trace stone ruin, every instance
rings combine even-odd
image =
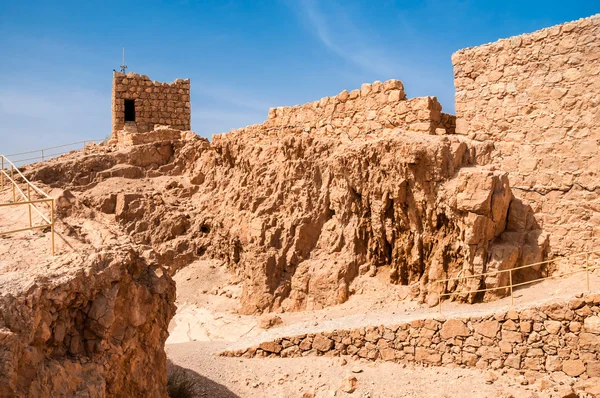
[[[456,133],[481,142],[493,142],[494,152],[488,162],[507,172],[515,196],[534,209],[535,219],[550,235],[550,245],[554,253],[562,255],[596,249],[600,243],[600,199],[598,192],[600,185],[600,42],[600,15],[590,17],[484,45],[458,51],[452,58],[455,79],[457,124]]]
[[[154,130],[155,125],[167,125],[176,130],[191,130],[190,79],[178,79],[171,83],[164,83],[153,81],[146,75],[141,75],[131,72],[127,74],[114,71],[113,75],[112,94],[112,139],[118,139],[122,135],[148,132]]]
[[[508,284],[503,278],[472,279],[467,283],[434,284],[438,279],[513,268],[570,252],[594,248],[600,239],[599,214],[600,64],[600,15],[455,53],[454,57],[457,116],[444,114],[436,97],[407,98],[401,81],[376,82],[304,105],[271,109],[266,122],[215,136],[212,143],[190,133],[189,80],[168,85],[152,82],[146,76],[115,74],[113,101],[113,144],[35,165],[26,172],[29,178],[58,193],[57,210],[65,234],[88,244],[93,252],[63,263],[55,275],[28,284],[0,280],[12,289],[0,295],[0,392],[53,396],[72,390],[68,373],[80,375],[77,388],[110,395],[164,396],[165,378],[148,374],[163,371],[165,328],[173,314],[174,287],[170,275],[199,257],[219,258],[242,282],[241,313],[317,309],[345,302],[352,293],[353,279],[388,266],[391,283],[410,285],[415,299],[435,305],[440,294]],[[542,316],[523,316],[518,334],[512,321],[521,318],[522,312],[499,319],[472,319],[460,324],[460,336],[446,335],[442,322],[430,321],[394,327],[393,340],[405,339],[392,349],[384,327],[371,339],[366,330],[322,336],[317,339],[332,351],[348,337],[352,344],[377,344],[383,355],[434,364],[455,363],[486,367],[537,366],[542,372],[577,361],[578,374],[595,372],[588,362],[597,360],[597,327],[585,329],[587,316],[598,318],[596,295],[572,307],[570,315],[547,325]],[[542,363],[541,356],[521,358],[522,351],[558,340],[556,363]],[[468,338],[477,333],[489,338],[478,347],[491,355],[456,355]],[[406,341],[404,332],[424,329],[438,342]],[[515,271],[516,281],[533,280],[549,270]],[[498,356],[494,347],[506,328],[514,338]],[[532,328],[554,328],[553,337],[533,340]],[[467,301],[495,299],[493,294],[452,297]],[[272,355],[266,348],[238,353],[234,355]],[[578,340],[566,338],[575,333],[573,323],[584,324]],[[303,351],[299,335],[287,341]],[[128,291],[135,291],[135,303],[127,305]],[[144,180],[133,190],[127,187],[132,180]],[[575,312],[589,306],[591,313]],[[146,308],[151,317],[139,316]]]

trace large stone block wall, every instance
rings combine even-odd
[[[349,92],[345,90],[337,95],[301,105],[275,108],[269,109],[268,120],[261,124],[235,130],[230,133],[261,137],[268,136],[281,136],[296,132],[330,136],[343,136],[354,139],[362,135],[376,133],[386,129],[400,128],[404,131],[420,132],[428,134],[440,134],[453,133],[455,116],[442,113],[442,107],[437,98],[432,96],[407,99],[402,82],[398,80],[390,80],[382,83],[378,81],[371,84],[363,84],[361,88]]]
[[[124,99],[131,99],[135,101],[135,132],[147,132],[153,130],[156,124],[167,125],[179,130],[191,130],[190,79],[178,79],[171,83],[163,83],[151,80],[148,76],[131,73],[125,74],[114,71],[112,93],[112,133],[115,137],[117,132],[125,128],[124,112],[125,110]]]
[[[533,207],[537,220],[550,235],[550,249],[559,254],[596,248],[600,241],[600,199],[598,193],[600,186],[600,154],[598,146],[600,138],[600,14],[591,17],[477,47],[464,49],[453,55],[456,95],[457,132],[479,141],[492,140],[496,150],[491,160],[508,173],[514,194]]]
[[[430,365],[453,365],[487,369],[509,369],[545,372],[563,372],[570,376],[600,377],[600,294],[588,294],[587,296],[541,306],[510,310],[489,315],[459,319],[441,317],[415,320],[398,325],[372,326],[348,330],[337,330],[280,338],[246,349],[224,352],[223,356],[260,357],[297,357],[310,355],[329,356],[349,355],[358,358]]]

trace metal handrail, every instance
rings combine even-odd
[[[26,178],[10,159],[3,155],[0,155],[0,182],[1,192],[5,189],[5,176],[12,186],[12,203],[0,203],[0,207],[28,205],[29,227],[17,229],[9,231],[0,231],[0,235],[4,235],[37,229],[51,227],[51,253],[54,257],[55,251],[55,220],[54,215],[55,199],[51,197]],[[35,204],[49,203],[50,211],[50,217],[48,218],[40,211]],[[32,209],[36,211],[37,213],[45,223],[40,225],[33,225],[32,214]],[[27,195],[21,188],[17,182],[15,176],[15,171],[18,177],[23,179],[27,187]],[[43,197],[41,199],[31,199],[32,190],[36,193]],[[23,199],[23,201],[17,201],[17,191]],[[10,176],[5,167],[5,163],[10,166]]]
[[[71,143],[35,150],[5,155],[7,157],[13,158],[15,163],[20,163],[33,160],[39,160],[44,161],[51,158],[70,152],[71,151],[63,151],[55,153],[48,154],[45,152],[55,149],[69,147],[82,144],[84,148],[89,143],[98,143],[106,141],[102,139],[97,139],[95,140],[88,140]],[[14,159],[14,157],[35,153],[40,153],[40,156],[30,157],[22,159]],[[76,148],[71,150],[77,150]]]
[[[4,171],[4,166],[5,160],[11,167],[12,165],[11,170],[16,170],[16,171],[23,179],[30,186],[41,195],[46,197],[47,198],[52,199],[49,195],[44,192],[28,180],[14,164],[13,162],[8,159],[5,155],[0,155],[1,161],[1,166],[0,170],[2,170],[4,174],[8,176],[5,170]]]
[[[583,252],[563,257],[558,257],[553,259],[512,268],[510,269],[493,271],[475,274],[436,280],[433,282],[437,285],[445,284],[438,291],[443,292],[438,294],[438,303],[440,314],[442,310],[442,298],[447,296],[462,295],[506,289],[510,289],[511,300],[511,304],[514,305],[514,299],[513,288],[534,283],[544,280],[561,277],[586,272],[586,276],[587,290],[590,290],[589,272],[596,269],[600,269],[600,265],[589,267],[589,258],[590,254],[599,254],[600,250]],[[562,260],[584,256],[585,254],[586,264],[584,269],[580,269],[570,272],[563,273],[556,275],[552,275],[519,283],[513,284],[512,272],[518,270],[556,262]],[[497,275],[509,272],[509,285],[464,291],[445,292],[447,282],[465,280],[483,277],[490,275]]]

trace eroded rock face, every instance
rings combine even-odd
[[[230,247],[233,254],[227,258],[245,281],[242,302],[245,313],[280,308],[291,310],[319,308],[344,302],[349,296],[349,285],[361,266],[391,265],[391,283],[417,284],[421,298],[437,302],[437,294],[445,289],[475,290],[484,284],[497,286],[508,281],[472,279],[465,287],[453,284],[446,287],[429,283],[438,279],[513,267],[521,262],[524,253],[532,251],[543,255],[545,248],[544,238],[531,242],[526,240],[535,226],[510,224],[518,237],[507,234],[507,216],[513,199],[506,174],[476,165],[477,157],[486,153],[455,136],[435,136],[394,130],[351,142],[334,137],[291,133],[276,140],[255,138],[250,145],[243,134],[230,134],[220,137],[195,165],[205,177],[196,202],[201,213],[212,215],[211,225],[220,232],[208,250],[219,256],[219,248]]]
[[[412,284],[419,299],[436,304],[440,293],[507,285],[508,274],[444,285],[433,283],[439,279],[512,268],[530,259],[546,255],[546,237],[536,226],[530,210],[512,197],[506,173],[478,165],[479,159],[489,156],[490,147],[455,135],[434,135],[391,129],[350,139],[327,129],[324,134],[292,130],[277,135],[235,132],[216,137],[212,144],[200,139],[183,142],[158,142],[49,164],[31,174],[40,180],[73,192],[58,213],[64,215],[87,211],[87,217],[115,221],[135,242],[154,248],[158,262],[171,265],[173,272],[201,255],[223,259],[243,281],[242,312],[253,313],[282,309],[289,311],[320,308],[345,302],[350,294],[349,285],[363,267],[391,266],[391,283]],[[44,177],[59,175],[55,170],[75,169],[85,174],[87,164],[108,166],[86,172],[90,180],[78,181],[70,172],[66,182]],[[144,166],[138,155],[160,148],[170,154],[159,162]],[[117,172],[128,168],[134,163],[145,182],[127,190],[125,181],[137,178]],[[472,293],[456,297],[472,301],[482,297]],[[158,189],[151,181],[164,181]],[[501,288],[494,295],[505,294]]]
[[[173,281],[161,267],[139,255],[132,246],[122,246],[84,256],[73,254],[60,257],[49,271],[15,282],[10,272],[0,276],[0,397],[38,397],[83,396],[90,397],[123,396],[166,397],[166,356],[164,350],[168,324],[174,313],[175,286]]]

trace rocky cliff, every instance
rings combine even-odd
[[[72,199],[63,201],[62,214],[87,214],[110,225],[115,222],[138,243],[156,249],[158,261],[171,266],[173,271],[201,255],[223,259],[243,282],[242,312],[251,313],[281,309],[288,311],[319,308],[344,302],[349,297],[351,281],[361,272],[376,273],[379,266],[391,267],[391,283],[411,284],[416,297],[434,303],[440,293],[503,286],[508,282],[502,278],[470,279],[468,283],[443,286],[431,283],[438,279],[509,268],[544,259],[548,239],[536,224],[530,209],[513,198],[505,172],[479,165],[487,162],[492,146],[450,134],[443,127],[448,122],[434,96],[406,100],[401,83],[390,82],[373,84],[307,105],[273,110],[265,123],[214,137],[213,143],[193,137],[183,141],[162,140],[120,149],[98,149],[93,153],[62,158],[29,171],[33,178],[66,190]],[[493,298],[472,295],[458,297],[472,301]],[[516,278],[531,278],[537,275],[514,273]]]
[[[155,263],[140,255],[134,246],[118,246],[107,250],[85,254],[63,255],[48,265],[29,264],[28,269],[3,268],[0,274],[0,397],[57,397],[61,396],[112,397],[166,397],[166,356],[164,350],[168,324],[174,313],[175,285],[171,278]]]

